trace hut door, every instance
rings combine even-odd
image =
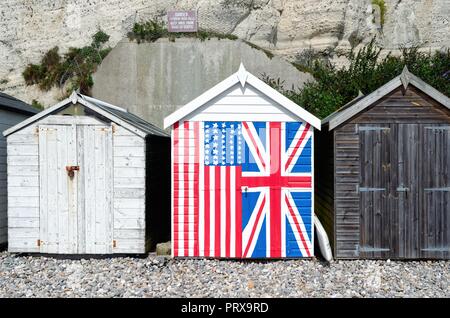
[[[78,189],[78,253],[85,254],[105,254],[112,253],[112,214],[112,131],[111,126],[95,125],[77,125],[78,162],[80,167]]]
[[[390,253],[390,237],[389,190],[388,186],[390,175],[390,137],[391,133],[389,125],[359,125],[360,145],[361,178],[359,189],[360,209],[361,213],[360,218],[360,256],[369,258],[384,257]]]
[[[98,125],[72,125],[39,125],[40,197],[40,251],[44,253],[78,254],[96,254],[111,253],[112,247],[112,131],[110,126]]]
[[[419,172],[421,168],[419,159],[420,143],[420,127],[416,124],[395,124],[391,126],[392,143],[391,146],[391,193],[390,198],[391,202],[390,206],[391,220],[391,250],[390,257],[399,258],[417,258],[419,250],[419,219],[418,215],[419,211]]]
[[[45,253],[59,253],[66,254],[77,253],[78,246],[77,237],[77,190],[78,176],[75,171],[73,177],[68,177],[67,166],[71,167],[77,165],[76,156],[76,135],[74,126],[68,125],[41,125],[39,128],[39,158],[40,180],[40,238],[39,240],[40,252]]]
[[[446,125],[423,125],[423,145],[421,165],[422,169],[421,196],[423,202],[420,215],[421,228],[420,247],[420,256],[424,258],[450,258],[450,126]]]

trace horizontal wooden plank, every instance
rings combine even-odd
[[[114,196],[116,199],[119,198],[126,198],[143,199],[145,196],[145,189],[141,188],[115,188],[114,191]]]
[[[39,207],[39,197],[32,197],[29,196],[25,197],[10,197],[8,200],[8,208],[13,207]]]
[[[144,219],[126,218],[115,218],[114,221],[114,230],[123,229],[145,229],[145,221]]]
[[[13,228],[9,227],[8,232],[9,237],[18,238],[34,238],[37,240],[39,237],[39,227],[35,227],[31,228],[32,227]]]
[[[8,136],[7,141],[8,143],[12,145],[23,144],[37,144],[39,138],[37,133],[34,133],[30,134],[13,134]]]
[[[145,170],[144,168],[126,167],[116,168],[115,166],[114,170],[114,174],[115,178],[121,178],[132,177],[130,178],[139,177],[145,177]]]
[[[114,179],[114,188],[140,188],[144,189],[145,187],[145,176],[135,177],[119,177],[115,176]]]
[[[113,237],[116,241],[120,241],[122,239],[133,239],[142,241],[145,240],[145,229],[114,229]]]
[[[9,166],[8,169],[8,174],[12,176],[34,176],[38,175],[39,171],[39,166],[35,165],[24,165],[20,166]]]
[[[114,159],[114,166],[115,168],[122,167],[130,167],[145,168],[146,162],[146,158],[144,157],[119,157],[115,156]]]
[[[36,176],[15,176],[9,175],[8,178],[8,186],[13,187],[17,186],[18,187],[38,187],[39,185],[39,178],[36,174]]]
[[[29,155],[34,156],[38,155],[38,146],[37,144],[35,145],[9,145],[7,151],[8,152],[8,156],[11,155],[20,155],[27,156]]]
[[[8,234],[8,251],[11,252],[17,253],[24,252],[39,252],[39,248],[37,245],[37,239],[39,238],[17,238]]]
[[[141,219],[145,217],[145,208],[120,208],[114,207],[114,219],[119,218],[132,218]]]
[[[22,186],[24,187],[14,186],[9,186],[8,188],[8,192],[10,197],[14,197],[33,196],[39,196],[39,187],[28,187]]]
[[[116,147],[143,147],[145,143],[144,139],[136,135],[115,135],[113,139],[113,146]]]
[[[144,147],[118,146],[114,146],[113,149],[113,153],[114,157],[145,157],[145,152]]]
[[[114,202],[113,203],[114,208],[118,208],[135,209],[141,209],[145,208],[145,201],[144,199],[126,198],[115,198]]]
[[[9,207],[8,210],[8,215],[11,219],[11,217],[24,218],[34,218],[39,217],[39,207],[29,208],[31,207]]]
[[[7,161],[9,166],[38,166],[39,164],[38,155],[32,156],[23,156],[13,155],[9,155]]]
[[[8,221],[8,226],[10,229],[13,228],[39,228],[39,217],[32,217],[34,218],[26,217],[15,217],[9,216]]]

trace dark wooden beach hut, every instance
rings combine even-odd
[[[405,69],[400,75],[367,96],[360,96],[322,121],[323,128],[321,133],[317,134],[316,161],[316,213],[326,228],[333,245],[336,258],[422,259],[450,259],[450,99]]]

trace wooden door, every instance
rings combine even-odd
[[[361,258],[383,258],[389,256],[391,247],[390,242],[391,238],[390,225],[389,193],[390,179],[390,152],[391,148],[390,143],[391,133],[389,125],[361,125],[358,127],[360,140],[360,184],[359,188],[360,206],[360,245],[359,252]]]
[[[98,125],[77,125],[40,125],[39,130],[39,152],[40,174],[40,252],[45,253],[74,254],[106,254],[112,252],[112,160],[112,131],[110,126]],[[67,172],[67,167],[75,167],[74,173]]]
[[[78,203],[78,220],[79,228],[78,239],[79,245],[78,252],[84,254],[105,254],[112,253],[113,226],[112,195],[112,130],[110,126],[79,125],[77,129],[78,159],[80,166],[80,175]]]
[[[421,166],[420,161],[420,151],[422,142],[420,136],[420,125],[416,124],[393,124],[391,127],[391,185],[389,193],[391,222],[390,226],[391,236],[391,245],[390,258],[417,258],[419,255],[419,216],[420,202],[419,189],[420,181],[419,179]]]
[[[421,177],[422,175],[421,190],[422,206],[420,216],[420,256],[424,258],[450,258],[450,125],[423,125],[423,135],[422,164]]]
[[[77,190],[78,177],[75,172],[73,177],[69,177],[66,170],[66,166],[76,166],[76,133],[75,126],[71,125],[41,125],[39,128],[39,159],[40,181],[40,252],[45,253],[55,253],[68,254],[77,253]]]

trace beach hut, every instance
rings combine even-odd
[[[55,254],[102,254],[145,253],[159,241],[169,239],[170,229],[169,199],[170,191],[170,138],[164,131],[119,107],[74,92],[69,98],[29,118],[4,132],[7,139],[8,157],[8,251],[13,252],[31,252]]]
[[[37,110],[26,103],[4,93],[0,92],[0,133],[13,126],[38,112]],[[6,145],[6,139],[0,134],[0,249],[6,247],[7,239],[7,168]]]
[[[314,255],[314,233],[313,229],[314,191],[313,166],[314,128],[320,129],[320,120],[303,109],[251,74],[241,65],[238,71],[167,117],[164,122],[165,127],[172,127],[172,253],[174,257],[255,258],[287,258],[310,257]]]
[[[376,258],[387,259],[450,258],[450,99],[411,73],[405,68],[401,74],[366,96],[360,96],[322,121],[323,129],[316,139],[316,213],[326,228],[334,246],[334,255],[338,258]]]

